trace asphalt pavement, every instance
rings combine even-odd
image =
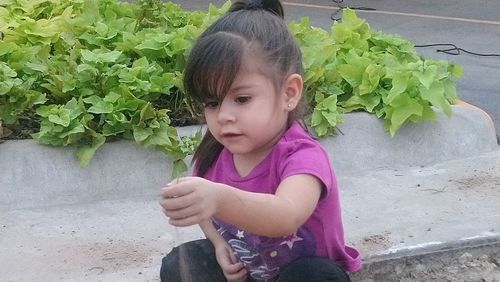
[[[417,48],[417,52],[425,57],[448,60],[462,66],[464,70],[462,78],[457,81],[457,94],[462,100],[479,107],[486,111],[493,118],[498,138],[500,134],[500,13],[500,1],[493,0],[473,1],[444,0],[440,1],[400,1],[396,0],[362,1],[347,1],[337,4],[333,1],[323,0],[291,0],[283,2],[287,21],[298,20],[303,17],[309,17],[312,25],[329,30],[333,23],[332,14],[338,12],[339,5],[343,7],[360,8],[356,10],[357,15],[367,21],[374,30],[390,34],[396,34],[411,41],[416,45],[443,44],[453,44],[467,51],[480,54],[495,54],[499,56],[488,56],[472,55],[460,50],[460,55],[451,55],[435,51],[447,47],[427,47]],[[186,9],[206,10],[210,2],[219,7],[226,1],[216,0],[212,1],[196,0],[174,0]]]

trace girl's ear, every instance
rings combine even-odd
[[[287,111],[291,111],[295,109],[299,102],[301,98],[303,89],[303,80],[301,75],[295,73],[290,75],[289,75],[284,84],[282,88],[285,108]]]

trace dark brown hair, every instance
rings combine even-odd
[[[288,76],[293,73],[303,74],[303,69],[300,49],[285,23],[283,9],[278,0],[245,0],[234,2],[227,13],[220,18],[204,31],[194,45],[189,56],[184,75],[184,85],[187,96],[195,105],[201,106],[208,100],[216,99],[221,102],[229,90],[242,64],[243,56],[251,50],[267,65],[262,68],[273,80],[276,88],[279,89]],[[223,147],[213,136],[209,131],[207,131],[193,157],[197,176],[203,176],[218,157]],[[299,119],[303,113],[303,103],[295,111],[290,114],[289,121]]]

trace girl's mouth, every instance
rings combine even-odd
[[[230,133],[226,133],[222,134],[222,137],[228,139],[234,138],[242,136],[242,134]]]

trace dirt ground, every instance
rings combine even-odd
[[[463,282],[500,282],[500,244],[459,251],[449,251],[436,254],[423,255],[415,258],[398,259],[388,262],[372,263],[359,272],[351,275],[352,282],[399,281],[403,282],[412,281],[440,281]]]

